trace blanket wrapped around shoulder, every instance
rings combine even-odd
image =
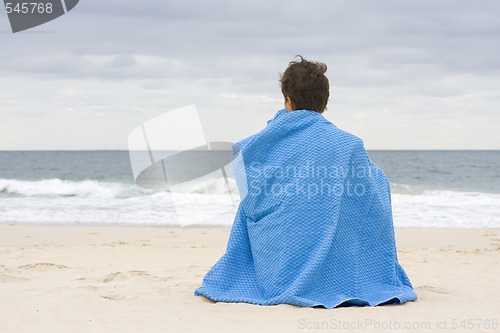
[[[388,303],[401,303],[416,300],[417,296],[405,272],[398,262],[395,244],[389,183],[385,174],[369,159],[361,139],[338,128],[317,112],[306,110],[287,112],[282,108],[262,131],[233,145],[233,167],[241,198],[228,241],[226,252],[204,276],[201,287],[195,289],[194,296],[203,295],[215,301],[230,302],[244,302],[263,305],[271,305],[283,303],[309,307],[318,306],[332,308],[346,302],[358,305],[376,305]]]

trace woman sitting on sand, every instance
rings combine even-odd
[[[308,307],[319,306],[332,308],[344,303],[374,306],[387,303],[403,303],[417,298],[405,271],[398,263],[395,244],[389,183],[384,173],[369,159],[361,139],[336,127],[322,116],[329,98],[329,82],[325,75],[327,67],[324,63],[311,62],[298,55],[299,60],[291,62],[280,79],[285,108],[278,111],[263,130],[235,144],[232,163],[242,200],[239,205],[231,231],[226,251],[205,276],[201,287],[195,290],[194,295],[203,295],[215,301],[232,302],[244,302],[265,305],[285,303]]]

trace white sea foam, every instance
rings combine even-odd
[[[62,196],[74,196],[92,198],[110,198],[118,196],[124,189],[124,185],[117,183],[102,183],[93,180],[75,181],[70,181],[58,179],[51,179],[32,181],[9,179],[0,179],[0,193],[12,196],[25,197],[39,197]]]
[[[172,192],[164,191],[143,190],[134,184],[103,182],[93,180],[71,181],[52,179],[32,181],[9,179],[0,179],[0,223],[28,224],[116,224],[149,225],[192,225],[231,226],[240,199],[234,179],[229,178],[229,189],[222,177],[187,183],[172,187]],[[466,228],[483,227],[500,227],[500,194],[428,189],[418,186],[392,184],[392,204],[395,227],[462,227]]]
[[[92,180],[70,181],[55,179],[33,181],[0,179],[0,223],[31,224],[118,224],[159,225],[230,225],[233,220],[239,197],[234,179],[229,179],[229,191],[224,179],[208,179],[172,187],[172,191],[157,191],[141,189],[134,184],[100,182]]]
[[[130,184],[106,182],[102,182],[94,180],[71,181],[54,178],[56,179],[49,179],[32,181],[11,179],[0,179],[0,197],[4,196],[19,197],[67,197],[72,196],[90,198],[108,198],[129,197],[149,195],[159,191],[154,191],[140,188],[134,184]],[[175,191],[185,193],[212,194],[219,194],[236,193],[238,192],[236,183],[234,179],[228,178],[228,184],[221,178],[213,178],[189,182],[172,187]]]
[[[500,227],[500,194],[472,192],[464,192],[444,190],[427,190],[420,194],[410,194],[392,193],[392,200],[394,225],[398,227],[434,227],[477,228],[481,227],[492,228],[496,228]]]

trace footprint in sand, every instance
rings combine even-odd
[[[492,238],[494,239],[490,239],[490,243],[491,241],[490,245],[495,246],[496,246],[500,245],[500,239],[498,238]]]
[[[103,280],[102,278],[102,282],[107,283],[112,281],[116,279],[119,280],[126,280],[127,278],[123,273],[119,272],[113,272],[115,273],[111,273],[105,276]]]
[[[142,281],[145,278],[149,280],[154,279],[158,279],[158,277],[150,275],[147,271],[131,270],[126,273],[118,272],[113,272],[99,278],[83,277],[75,279],[81,281],[88,280],[86,281],[101,282],[108,283],[114,281],[124,281],[128,280],[132,278],[141,278]]]
[[[132,274],[130,275],[139,276],[150,276],[150,274],[145,271],[129,271],[128,273]]]
[[[106,295],[98,295],[101,297],[105,299],[114,300],[122,300],[126,298],[117,294],[108,294]]]
[[[121,292],[122,289],[127,289],[129,285],[138,283],[138,280],[149,285],[150,280],[156,280],[160,278],[151,275],[146,271],[133,270],[126,272],[113,272],[99,278],[80,278],[76,280],[93,281],[94,285],[90,285],[79,287],[97,293],[99,297],[110,300],[132,300],[137,298],[140,296],[133,295],[129,295],[127,291]],[[100,285],[94,283],[96,283],[103,283]]]
[[[51,271],[64,270],[69,268],[67,266],[49,263],[35,263],[33,264],[18,266],[19,270],[20,269],[38,272],[47,272]]]
[[[118,242],[106,243],[101,245],[106,246],[115,247],[117,245],[126,245],[130,243],[120,240]]]
[[[12,283],[25,282],[30,281],[28,278],[15,276],[9,275],[0,275],[0,283]]]
[[[103,287],[97,286],[93,286],[92,285],[83,287],[82,288],[92,291],[97,292],[103,289]]]
[[[160,277],[153,275],[152,275],[146,271],[132,270],[133,271],[128,271],[128,274],[130,277],[139,279],[139,281],[147,281],[151,282],[158,281],[163,281],[164,279]]]
[[[419,290],[427,291],[442,294],[448,294],[448,291],[444,289],[431,286],[421,286],[416,288],[416,289]]]
[[[84,284],[79,287],[94,293],[99,297],[110,300],[132,300],[141,297],[141,293],[131,293],[129,290],[130,285],[151,286],[151,283],[158,282],[162,282],[166,279],[152,275],[149,272],[140,270],[132,270],[125,272],[113,272],[103,276],[97,277],[80,277],[75,280],[82,281]]]

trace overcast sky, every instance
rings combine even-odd
[[[51,22],[23,32],[12,34],[5,10],[0,8],[0,150],[36,149],[127,149],[127,139],[130,132],[144,121],[176,108],[196,104],[208,140],[236,142],[262,129],[284,104],[277,78],[296,54],[327,63],[332,95],[324,116],[339,127],[362,138],[367,149],[500,149],[500,1],[370,1],[191,1],[147,0],[143,1],[105,0],[82,0],[71,12]]]

